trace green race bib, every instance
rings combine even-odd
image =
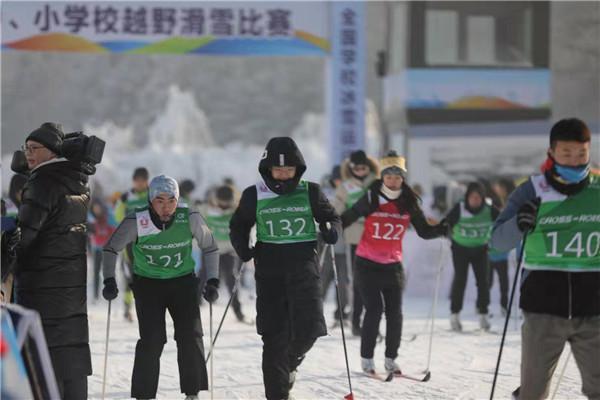
[[[580,192],[572,196],[563,195],[552,188],[543,175],[530,177],[537,196],[541,198],[541,203],[538,211],[535,229],[527,237],[525,252],[525,268],[533,270],[556,270],[577,272],[590,271],[600,271],[600,175],[590,175],[590,181],[587,187]]]
[[[301,180],[294,192],[283,195],[279,195],[273,192],[262,182],[256,185],[257,191],[257,207],[256,214],[257,240],[266,243],[276,243],[280,244],[313,241],[317,240],[317,235],[308,193],[308,183]]]
[[[148,193],[149,192],[146,191],[137,193],[129,192],[127,199],[125,203],[125,215],[128,215],[138,209],[146,207],[148,204]]]
[[[148,208],[140,209],[136,213],[138,240],[133,246],[134,262],[134,274],[150,278],[161,279],[169,279],[189,274],[194,271],[195,262],[192,257],[192,243],[193,237],[190,226],[188,207],[177,207],[173,223],[169,228],[161,231],[152,222]]]
[[[214,207],[210,207],[207,211],[205,217],[206,222],[209,228],[212,232],[214,237],[217,242],[229,242],[229,224],[233,214],[232,212],[224,212]]]
[[[464,202],[460,202],[460,218],[458,223],[452,228],[452,239],[457,243],[466,247],[474,247],[483,246],[487,244],[489,240],[492,226],[493,224],[490,206],[486,204],[478,214],[474,215],[466,209]]]

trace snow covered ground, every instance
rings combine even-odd
[[[356,399],[485,399],[489,397],[502,329],[503,319],[497,316],[492,319],[493,331],[499,334],[476,333],[477,323],[472,292],[467,294],[462,318],[466,333],[458,334],[449,331],[448,273],[450,269],[448,264],[443,275],[434,334],[430,382],[421,383],[398,379],[390,383],[383,383],[360,375],[360,339],[347,334],[352,383]],[[409,248],[420,248],[418,256],[413,253],[406,261],[409,276],[407,290],[404,300],[404,338],[416,334],[416,340],[402,343],[398,361],[405,373],[418,375],[426,367],[429,338],[426,327],[431,305],[431,293],[434,283],[440,248],[445,249],[442,259],[445,264],[449,262],[447,250],[437,241],[419,242]],[[233,316],[229,314],[215,348],[214,397],[220,399],[255,399],[264,398],[261,367],[261,341],[253,326],[238,323]],[[348,391],[340,329],[334,329],[325,337],[319,339],[300,368],[292,394],[295,399],[342,399]],[[129,394],[135,346],[138,338],[137,323],[125,322],[122,313],[122,296],[113,305],[109,351],[107,398],[128,398]],[[89,305],[90,334],[94,374],[89,380],[89,398],[101,398],[107,303],[101,300]],[[514,319],[510,324],[497,385],[495,399],[506,399],[519,384],[520,332]],[[161,360],[161,372],[157,399],[181,399],[175,348],[171,319],[167,315],[168,337]],[[583,399],[579,374],[572,357],[555,399]],[[251,316],[254,312],[252,281],[249,274],[248,285],[241,292],[245,312]],[[224,310],[228,296],[226,290],[222,290],[220,299],[214,308],[215,328]],[[330,289],[325,306],[325,314],[329,325],[333,324],[334,296]],[[381,342],[376,348],[375,359],[377,367],[383,370],[384,346]],[[205,335],[205,345],[208,341],[208,308],[205,304],[201,310]],[[561,358],[552,385],[551,394],[554,389],[556,378],[566,358],[567,346]],[[492,296],[492,311],[498,314],[496,297]],[[415,238],[410,235],[406,243],[415,243]],[[209,398],[208,392],[201,392],[200,398]],[[470,279],[470,286],[474,286],[474,280]],[[381,331],[385,331],[382,320]]]

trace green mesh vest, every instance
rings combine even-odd
[[[147,207],[136,212],[138,238],[133,247],[134,261],[134,273],[144,277],[159,279],[169,279],[189,274],[194,271],[195,262],[192,257],[192,243],[193,237],[190,224],[188,207],[179,206],[176,210],[174,220],[169,228],[165,230],[158,229],[151,220],[150,213]]]
[[[367,189],[362,187],[351,180],[346,180],[342,184],[345,189],[347,193],[345,204],[346,209],[350,208],[363,196]]]
[[[490,205],[484,204],[483,208],[478,214],[474,215],[466,209],[464,202],[460,202],[460,217],[458,223],[452,228],[452,240],[465,247],[476,247],[485,245],[489,242],[491,228],[493,224]]]
[[[263,182],[256,184],[257,196],[256,224],[257,230],[257,241],[280,244],[314,241],[318,238],[309,198],[307,181],[301,181],[293,192],[285,195],[279,195],[273,192]]]
[[[125,203],[125,215],[128,215],[138,209],[146,207],[148,204],[148,191],[140,192],[139,193],[129,192],[127,199]]]
[[[541,198],[541,203],[538,211],[535,229],[527,236],[525,251],[525,268],[532,270],[554,270],[578,272],[589,271],[600,271],[600,175],[591,174],[589,185],[580,192],[572,196],[563,195],[552,188],[543,175],[537,175],[530,178],[535,190],[536,196]]]
[[[229,242],[229,224],[233,214],[233,212],[229,211],[225,212],[221,210],[212,207],[207,210],[205,217],[205,220],[209,228],[212,232],[215,239],[218,243],[223,242]]]

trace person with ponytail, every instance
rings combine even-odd
[[[591,132],[584,122],[576,118],[559,120],[551,129],[547,159],[540,174],[532,176],[515,190],[493,226],[490,245],[500,251],[507,251],[524,243],[523,274],[520,285],[520,305],[524,318],[521,334],[521,387],[513,392],[515,398],[539,399],[548,397],[551,379],[565,345],[568,341],[581,375],[583,394],[592,400],[600,397],[600,175],[590,170]]]
[[[406,181],[406,172],[405,159],[391,150],[381,161],[381,178],[374,181],[363,196],[350,208],[342,214],[342,223],[344,228],[351,226],[357,219],[365,217],[364,229],[356,251],[356,278],[366,311],[361,332],[361,365],[364,372],[375,373],[374,353],[382,312],[386,315],[385,370],[397,374],[402,373],[396,361],[402,333],[402,294],[405,281],[402,260],[402,243],[404,234],[411,223],[414,227],[418,235],[425,239],[431,239],[448,234],[448,225],[444,220],[437,225],[429,225],[420,207],[420,199]]]

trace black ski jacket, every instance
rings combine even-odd
[[[292,337],[300,335],[314,338],[327,334],[323,315],[317,253],[317,241],[283,244],[257,242],[254,248],[249,247],[251,229],[256,224],[257,191],[256,186],[250,186],[243,191],[239,204],[230,222],[230,240],[235,250],[242,260],[247,261],[254,258],[257,287],[257,332],[263,335],[280,332],[287,327],[291,329]],[[303,157],[293,141],[288,138],[274,138],[268,144],[259,166],[263,179],[270,189],[283,195],[294,189],[306,168]],[[317,183],[308,182],[309,200],[313,215],[317,223],[329,222],[341,238],[341,220]],[[296,166],[297,170],[295,178],[282,184],[271,179],[270,167],[281,163]]]
[[[21,240],[17,247],[17,265],[15,273],[15,294],[17,303],[39,312],[57,375],[64,376],[72,371],[87,375],[91,375],[86,300],[87,268],[86,253],[86,223],[90,196],[87,176],[81,172],[77,165],[68,161],[56,160],[40,166],[32,172],[24,188],[21,206],[19,210],[19,222],[22,234]]]

